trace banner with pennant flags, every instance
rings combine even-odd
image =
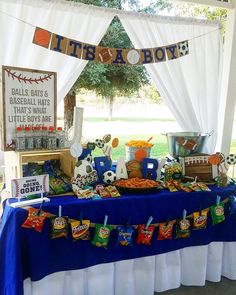
[[[188,40],[181,41],[177,43],[164,46],[151,48],[137,49],[132,48],[128,49],[114,48],[103,47],[85,43],[62,36],[36,26],[33,39],[33,43],[39,46],[80,59],[107,64],[120,65],[134,65],[158,63],[179,58],[189,54],[189,45]]]

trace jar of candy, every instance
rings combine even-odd
[[[15,142],[15,146],[16,150],[25,150],[26,146],[25,138],[25,134],[23,128],[21,127],[17,127],[16,130]]]
[[[31,127],[25,127],[25,134],[26,144],[26,148],[27,150],[31,150],[34,149],[34,140]]]
[[[65,147],[65,135],[63,130],[62,127],[58,127],[57,130],[57,147],[60,149]]]
[[[41,128],[39,127],[34,127],[33,132],[34,144],[34,148],[37,149],[42,149],[42,139]]]
[[[171,162],[166,165],[165,166],[165,181],[169,181],[174,180],[181,181],[182,175],[182,167],[180,163],[176,162]]]
[[[57,147],[57,139],[55,129],[53,126],[50,126],[49,128],[47,142],[47,148],[50,149],[56,149]]]
[[[48,132],[48,128],[46,126],[42,126],[42,147],[43,149],[47,149],[47,144]]]

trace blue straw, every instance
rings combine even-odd
[[[216,202],[216,204],[218,207],[221,199],[221,196],[217,195]]]

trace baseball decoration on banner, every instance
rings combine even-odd
[[[3,117],[2,148],[4,150],[14,150],[14,139],[16,136],[16,130],[28,128],[56,126],[56,108],[57,104],[56,97],[56,73],[52,72],[43,71],[5,66],[2,67],[3,91],[2,107],[3,113],[2,119]],[[46,45],[46,39],[44,43]]]
[[[189,54],[189,44],[188,40],[181,41],[177,43],[158,47],[140,49],[130,48],[110,48],[98,46],[74,40],[68,38],[48,31],[42,28],[36,27],[33,39],[33,43],[56,52],[65,54],[77,58],[106,64],[121,65],[133,65],[155,63],[164,62],[167,60],[173,60],[185,56]]]

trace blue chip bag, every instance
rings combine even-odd
[[[230,195],[229,198],[230,202],[229,209],[229,214],[233,214],[236,213],[236,196],[232,195]]]
[[[117,244],[123,246],[131,246],[133,245],[132,236],[135,229],[133,226],[118,226],[117,229]]]

